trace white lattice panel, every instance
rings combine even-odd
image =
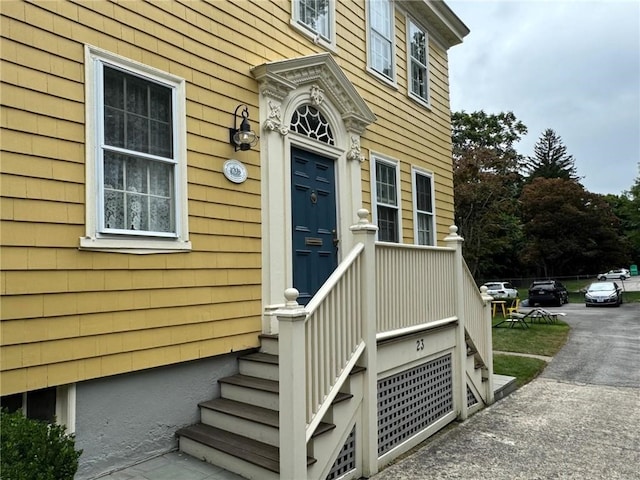
[[[421,365],[378,381],[378,455],[380,456],[426,428],[440,418],[453,410],[453,395],[452,362],[450,353]]]

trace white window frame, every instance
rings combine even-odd
[[[68,384],[50,388],[55,388],[56,395],[55,404],[55,424],[66,426],[66,433],[74,433],[76,425],[76,384]],[[28,397],[30,392],[21,392],[21,411],[25,417],[31,418],[28,411]]]
[[[397,243],[403,243],[402,226],[402,211],[401,207],[402,203],[401,195],[400,172],[400,162],[391,158],[383,156],[379,154],[371,153],[371,190],[372,194],[371,203],[373,207],[372,217],[374,225],[378,225],[378,206],[396,209],[397,214]],[[377,163],[381,163],[393,168],[395,172],[396,186],[396,205],[384,204],[378,202],[377,173]],[[375,237],[379,240],[379,230]]]
[[[433,172],[421,169],[416,167],[412,167],[412,181],[413,203],[414,229],[414,243],[418,245],[425,245],[436,246],[436,230],[435,199],[434,176]],[[418,207],[417,192],[418,194],[417,179],[418,176],[430,178],[431,212],[425,211],[420,211]],[[419,241],[420,236],[418,219],[420,215],[428,215],[430,218],[431,238],[431,242],[424,244]]]
[[[184,79],[95,47],[86,45],[85,50],[86,127],[86,175],[85,236],[80,238],[80,249],[140,254],[183,252],[191,249],[188,228],[187,189],[186,114],[186,83]],[[103,123],[101,71],[103,65],[107,65],[171,88],[173,99],[173,145],[176,164],[174,171],[174,186],[175,232],[171,236],[147,234],[135,236],[129,234],[101,233],[100,228],[103,205],[99,193],[101,189],[98,183],[103,181],[99,163],[101,156],[101,144],[103,136]]]
[[[393,0],[366,0],[367,13],[366,11],[367,21],[366,35],[367,43],[367,70],[374,75],[385,82],[395,86],[396,82],[395,47],[395,13]],[[390,43],[390,71],[388,75],[374,66],[374,51],[376,37],[380,37]],[[374,23],[371,19],[375,12],[374,3],[386,4],[389,11],[388,13],[389,23],[388,27],[390,38],[385,36],[383,32],[379,32],[374,29]]]
[[[427,30],[423,28],[420,24],[416,22],[407,16],[406,25],[406,40],[407,62],[407,89],[409,97],[422,104],[427,107],[430,107],[430,89],[431,83],[429,67],[429,36]],[[412,56],[411,47],[411,27],[413,27],[424,34],[425,42],[426,64],[421,63],[419,60]],[[423,68],[426,81],[425,98],[413,91],[413,64],[415,63],[422,68]]]
[[[331,50],[336,50],[336,29],[335,0],[328,0],[328,27],[329,31],[327,35],[322,34],[311,26],[302,21],[301,8],[301,0],[292,0],[292,17],[290,22],[291,26],[315,43]]]

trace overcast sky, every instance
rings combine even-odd
[[[574,157],[578,175],[586,189],[594,193],[617,194],[630,189],[639,173],[640,149],[640,0],[552,0],[524,1],[446,0],[449,6],[472,31],[463,42],[449,51],[451,101],[452,111],[472,111],[483,110],[488,114],[510,111],[528,127],[528,134],[517,145],[518,152],[526,156],[533,156],[533,147],[545,129],[551,128],[561,137],[568,153]]]

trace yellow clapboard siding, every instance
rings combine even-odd
[[[203,323],[115,333],[77,338],[62,339],[2,347],[1,354],[2,371],[59,363],[88,358],[106,356],[126,352],[151,351],[157,348],[164,348],[184,343],[197,342],[204,338],[224,338],[251,333],[258,333],[262,323],[259,317],[238,319],[229,319]]]
[[[253,317],[260,307],[259,300],[232,302],[172,307],[167,309],[155,308],[127,311],[99,313],[41,318],[17,319],[12,320],[6,319],[0,322],[0,330],[3,345],[14,345],[53,340],[107,334],[113,332],[126,332],[131,330],[154,329],[173,325],[177,326],[210,322],[218,322],[230,319],[240,319]]]
[[[25,296],[3,296],[0,300],[0,315],[2,320],[9,319],[16,319],[42,317],[44,314],[44,295],[29,295]]]
[[[136,369],[149,368],[185,361],[192,360],[258,347],[257,335],[253,332],[231,337],[209,339],[187,344],[164,347],[156,349],[66,362],[57,364],[11,370],[2,372],[1,394],[6,395],[23,391],[96,378],[103,376],[129,372]]]
[[[83,172],[83,165],[79,163],[75,166],[67,162],[54,162],[50,159],[66,160],[77,162],[84,162],[84,145],[79,143],[41,136],[35,136],[22,132],[11,130],[3,129],[2,134],[3,141],[2,146],[4,151],[28,155],[36,161],[42,156],[42,163],[48,163],[51,172],[51,176],[58,174],[62,175],[73,172],[74,175],[73,180],[78,180],[77,174]],[[12,171],[17,172],[27,171],[35,167],[24,165],[21,169]],[[67,178],[60,176],[61,181]],[[67,163],[59,165],[57,163]]]
[[[257,346],[255,333],[203,340],[208,336],[226,335],[220,321],[259,323],[262,261],[261,220],[260,147],[237,155],[249,169],[249,179],[242,185],[231,185],[221,173],[223,162],[234,154],[227,141],[230,113],[240,102],[249,104],[252,124],[258,119],[258,88],[249,70],[253,65],[325,51],[290,26],[291,2],[256,2],[249,12],[242,3],[226,2],[57,2],[2,2],[3,59],[10,63],[2,72],[2,127],[3,171],[12,177],[3,179],[3,219],[1,264],[3,268],[2,329],[7,341],[36,345],[57,339],[72,342],[89,336],[115,334],[96,346],[102,357],[30,367],[7,373],[13,385],[33,386],[98,377]],[[84,235],[84,214],[78,207],[84,204],[84,44],[91,44],[187,79],[188,153],[190,253],[140,256],[78,251],[78,237]],[[362,137],[363,154],[375,151],[400,160],[404,235],[407,240],[412,234],[411,164],[434,171],[438,236],[442,238],[453,219],[451,153],[446,52],[434,41],[429,42],[431,105],[427,110],[407,97],[404,12],[396,11],[396,41],[397,89],[392,89],[366,71],[364,2],[336,2],[338,50],[333,55],[379,119]],[[149,348],[145,353],[130,353],[126,348],[143,348],[134,333],[146,329],[159,346],[163,341],[189,342]],[[363,205],[372,208],[369,163],[362,164]],[[27,206],[37,204],[38,209],[53,207],[45,219]],[[43,353],[35,347],[26,353],[31,362]],[[44,353],[49,362],[57,359],[46,347]],[[198,331],[202,340],[192,341]],[[24,286],[33,279],[32,290]]]
[[[14,175],[4,174],[0,176],[0,189],[3,198],[10,197],[25,199],[35,199],[84,204],[84,185],[57,180],[36,178],[19,175]],[[21,156],[24,163],[31,160],[27,157]],[[13,154],[3,155],[3,161]]]
[[[64,119],[51,117],[12,108],[5,107],[3,114],[3,119],[6,114],[6,121],[3,122],[3,127],[14,130],[22,130],[37,135],[41,135],[45,137],[53,137],[67,140],[75,142],[84,142],[84,125],[72,122],[69,122]]]
[[[77,248],[78,239],[84,232],[82,228],[73,225],[57,224],[44,224],[21,222],[10,222],[4,221],[0,223],[4,245],[13,246],[31,246],[54,247],[73,247]]]
[[[84,205],[45,201],[32,199],[24,200],[17,199],[13,201],[13,220],[24,222],[44,223],[79,224],[84,222]]]

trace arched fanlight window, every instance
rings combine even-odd
[[[331,145],[335,145],[335,139],[330,126],[327,120],[318,109],[310,105],[303,105],[296,110],[293,115],[290,126],[290,130]]]

